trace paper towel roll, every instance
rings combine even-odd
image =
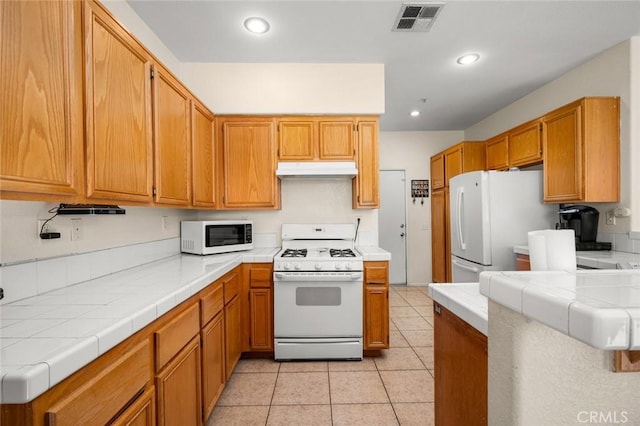
[[[528,240],[531,270],[555,270],[576,271],[575,235],[573,229],[554,230],[548,229],[549,230],[530,231],[528,234]]]

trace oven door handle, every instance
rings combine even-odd
[[[329,282],[338,282],[362,280],[363,272],[353,272],[349,273],[341,272],[313,273],[300,273],[274,272],[274,281],[283,282],[283,281],[296,282],[316,282],[320,281]]]

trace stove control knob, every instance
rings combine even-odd
[[[287,270],[291,269],[291,264],[289,263],[284,263],[284,265],[283,265],[285,270]]]
[[[294,267],[296,270],[300,270],[301,269],[301,265],[300,263],[296,263],[295,262]]]
[[[347,270],[351,270],[352,269],[352,265],[350,263],[346,263],[345,265],[345,269]]]
[[[321,270],[322,269],[322,265],[320,263],[316,263],[315,265],[315,269],[317,270]]]
[[[335,265],[335,269],[338,270],[342,269],[342,264],[340,263],[336,263]]]

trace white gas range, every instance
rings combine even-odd
[[[282,229],[282,249],[274,259],[274,334],[275,360],[308,359],[362,359],[362,311],[363,259],[354,248],[356,226],[349,224],[283,224]]]

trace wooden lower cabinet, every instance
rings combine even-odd
[[[488,360],[487,337],[449,311],[438,303],[434,303],[434,357],[435,379],[435,423],[439,426],[456,425],[475,426],[487,425],[488,403],[487,381],[488,377]]]
[[[274,350],[274,326],[273,297],[274,293],[273,280],[273,263],[254,263],[244,265],[245,269],[244,271],[246,282],[246,287],[249,294],[248,298],[249,302],[248,311],[248,332],[248,350],[254,352],[269,352]]]
[[[516,254],[516,270],[519,271],[527,271],[531,270],[530,263],[530,257],[527,255],[520,254]]]
[[[202,425],[202,413],[201,386],[200,377],[201,373],[200,344],[199,337],[195,337],[180,352],[156,377],[157,403],[157,413],[158,425],[177,426]]]
[[[115,426],[154,426],[156,423],[155,396],[155,388],[151,386],[124,412],[110,425]]]
[[[372,350],[385,349],[389,348],[389,297],[388,262],[384,261],[370,262],[364,263],[363,316],[363,326],[364,350]]]
[[[211,413],[224,387],[226,381],[225,358],[224,314],[221,312],[203,328],[201,333],[202,345],[202,378],[203,406],[204,412],[203,421],[207,419]]]
[[[439,283],[447,282],[447,265],[446,258],[447,254],[446,237],[447,232],[446,207],[446,190],[443,188],[438,190],[433,191],[431,199],[431,228],[432,232],[431,236],[432,248],[432,282]]]
[[[236,296],[226,304],[224,310],[225,314],[225,359],[226,379],[229,379],[240,357],[242,350],[242,330],[241,311],[240,298]]]

